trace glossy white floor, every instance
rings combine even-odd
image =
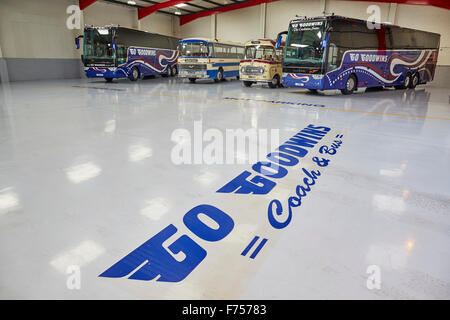
[[[245,88],[236,80],[216,84],[207,82],[191,84],[175,79],[158,78],[138,82],[120,81],[110,84],[99,81],[75,80],[13,83],[1,86],[0,107],[0,298],[229,299],[276,299],[337,298],[377,299],[450,298],[450,109],[448,89],[420,86],[415,90],[388,90],[342,95],[314,95],[289,89],[271,89],[260,86]],[[278,180],[273,192],[266,195],[223,194],[215,192],[245,170],[251,170],[251,164],[174,164],[170,157],[175,144],[170,138],[175,129],[186,128],[193,133],[194,121],[201,121],[203,129],[216,128],[225,135],[226,129],[279,129],[280,142],[285,141],[310,124],[329,127],[331,131],[283,178]],[[184,280],[178,282],[148,281],[98,276],[171,223],[179,231],[163,246],[167,247],[184,233],[208,253]],[[183,223],[184,214],[199,204],[212,204],[232,217],[235,226],[227,236],[219,241],[206,241],[191,232]],[[268,221],[268,205],[271,200],[280,199],[286,216],[288,199],[302,182],[301,167],[313,169],[315,156],[331,159],[328,166],[320,168],[321,175],[298,207],[293,208],[291,222],[286,228],[274,229]],[[340,134],[343,142],[334,156],[318,153],[320,145],[329,145]],[[246,255],[241,254],[256,235],[259,239]],[[257,256],[255,250],[263,238],[268,239]],[[175,258],[182,263],[186,255],[178,253]],[[150,265],[159,267],[160,261],[150,261]],[[289,102],[313,105],[294,105]]]

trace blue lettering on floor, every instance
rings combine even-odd
[[[276,186],[276,182],[271,180],[283,178],[289,172],[284,166],[288,167],[296,165],[300,160],[297,158],[302,158],[308,153],[308,149],[313,148],[331,129],[327,127],[309,125],[308,127],[300,131],[276,149],[276,151],[267,155],[267,159],[272,161],[260,161],[252,166],[253,172],[245,171],[217,191],[219,193],[255,194],[267,194]]]
[[[207,256],[207,252],[197,241],[217,242],[227,237],[233,231],[235,224],[233,218],[223,211],[213,205],[203,204],[190,209],[183,217],[183,223],[196,237],[181,233],[175,240],[170,240],[179,230],[172,223],[99,275],[101,277],[117,278],[126,277],[137,280],[154,280],[164,282],[179,282],[186,278]],[[274,180],[285,177],[289,168],[298,164],[299,158],[303,158],[331,129],[323,126],[308,125],[308,127],[302,130],[278,147],[275,152],[269,153],[266,157],[268,161],[260,161],[252,166],[253,172],[245,171],[217,191],[219,193],[254,194],[259,195],[269,193],[277,184]],[[268,217],[270,225],[276,229],[283,229],[291,223],[292,217],[292,208],[299,207],[314,185],[321,174],[320,170],[308,170],[302,167],[301,171],[304,175],[303,184],[296,187],[296,194],[288,199],[289,212],[286,219],[280,221],[276,218],[283,215],[283,207],[281,201],[277,199],[270,201],[268,209]],[[342,143],[342,135],[338,135],[331,146],[322,145],[319,149],[319,153],[326,157],[334,155]],[[320,168],[328,166],[330,159],[319,157],[312,157],[313,162]],[[263,239],[249,257],[253,261],[268,241],[267,237]],[[245,256],[258,241],[260,236],[256,236],[240,255]],[[201,214],[214,222],[219,228],[213,228],[200,219]]]
[[[268,220],[271,226],[276,229],[282,229],[288,226],[291,222],[293,214],[293,208],[301,206],[303,198],[305,198],[311,190],[311,187],[315,185],[321,173],[319,170],[309,170],[302,168],[301,170],[304,176],[302,180],[303,184],[296,185],[295,195],[288,198],[287,202],[288,208],[288,212],[286,218],[280,222],[277,217],[284,216],[282,201],[275,199],[271,200],[268,207]],[[331,146],[322,145],[319,149],[319,153],[322,154],[333,155],[337,153],[337,149],[342,145],[342,135],[338,135]],[[328,166],[328,165],[331,160],[319,157],[313,157],[312,160],[320,168]]]
[[[296,106],[300,106],[319,107],[325,107],[325,105],[319,104],[315,104],[299,102],[282,101],[276,100],[255,99],[247,98],[246,98],[225,97],[222,99],[227,100],[236,100],[241,101],[258,102],[262,102],[276,104],[292,105]]]

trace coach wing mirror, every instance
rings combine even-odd
[[[282,36],[285,34],[287,35],[288,32],[286,31],[282,31],[284,32],[280,32],[277,36],[276,44],[276,48],[277,50],[280,49],[282,40]]]
[[[82,38],[85,36],[81,35],[75,38],[75,40],[76,48],[79,49],[80,49],[80,38]]]

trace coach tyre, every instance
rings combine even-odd
[[[278,87],[280,83],[280,79],[278,75],[275,75],[272,80],[268,84],[270,88],[274,88]]]
[[[419,81],[419,74],[416,72],[412,77],[410,83],[409,88],[413,89],[418,85]]]
[[[132,71],[131,72],[130,80],[133,81],[137,81],[139,79],[140,73],[138,68],[137,67],[133,67]]]
[[[243,81],[244,86],[247,87],[251,87],[253,83],[252,81]]]
[[[217,82],[224,81],[223,69],[221,68],[219,68],[217,75],[217,79],[214,80]]]
[[[113,79],[114,78],[105,78],[105,80],[106,82],[111,83]]]
[[[175,65],[173,65],[170,70],[170,76],[173,77],[177,74],[177,69]]]
[[[190,83],[195,83],[196,82],[196,78],[189,78]]]
[[[411,81],[411,74],[408,72],[405,77],[403,84],[399,85],[397,85],[396,84],[395,89],[408,89],[406,88],[410,87]]]
[[[357,84],[356,76],[353,74],[351,74],[348,78],[345,85],[344,89],[341,89],[341,91],[344,95],[348,95],[354,93],[352,92],[356,90],[356,82]]]

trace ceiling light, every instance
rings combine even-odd
[[[136,2],[131,0],[130,0],[126,2],[128,3],[126,4],[132,5],[136,5]]]
[[[177,11],[173,13],[177,14],[175,15],[181,15],[181,12]]]
[[[174,6],[179,7],[183,7],[187,5],[185,3],[181,3]]]

